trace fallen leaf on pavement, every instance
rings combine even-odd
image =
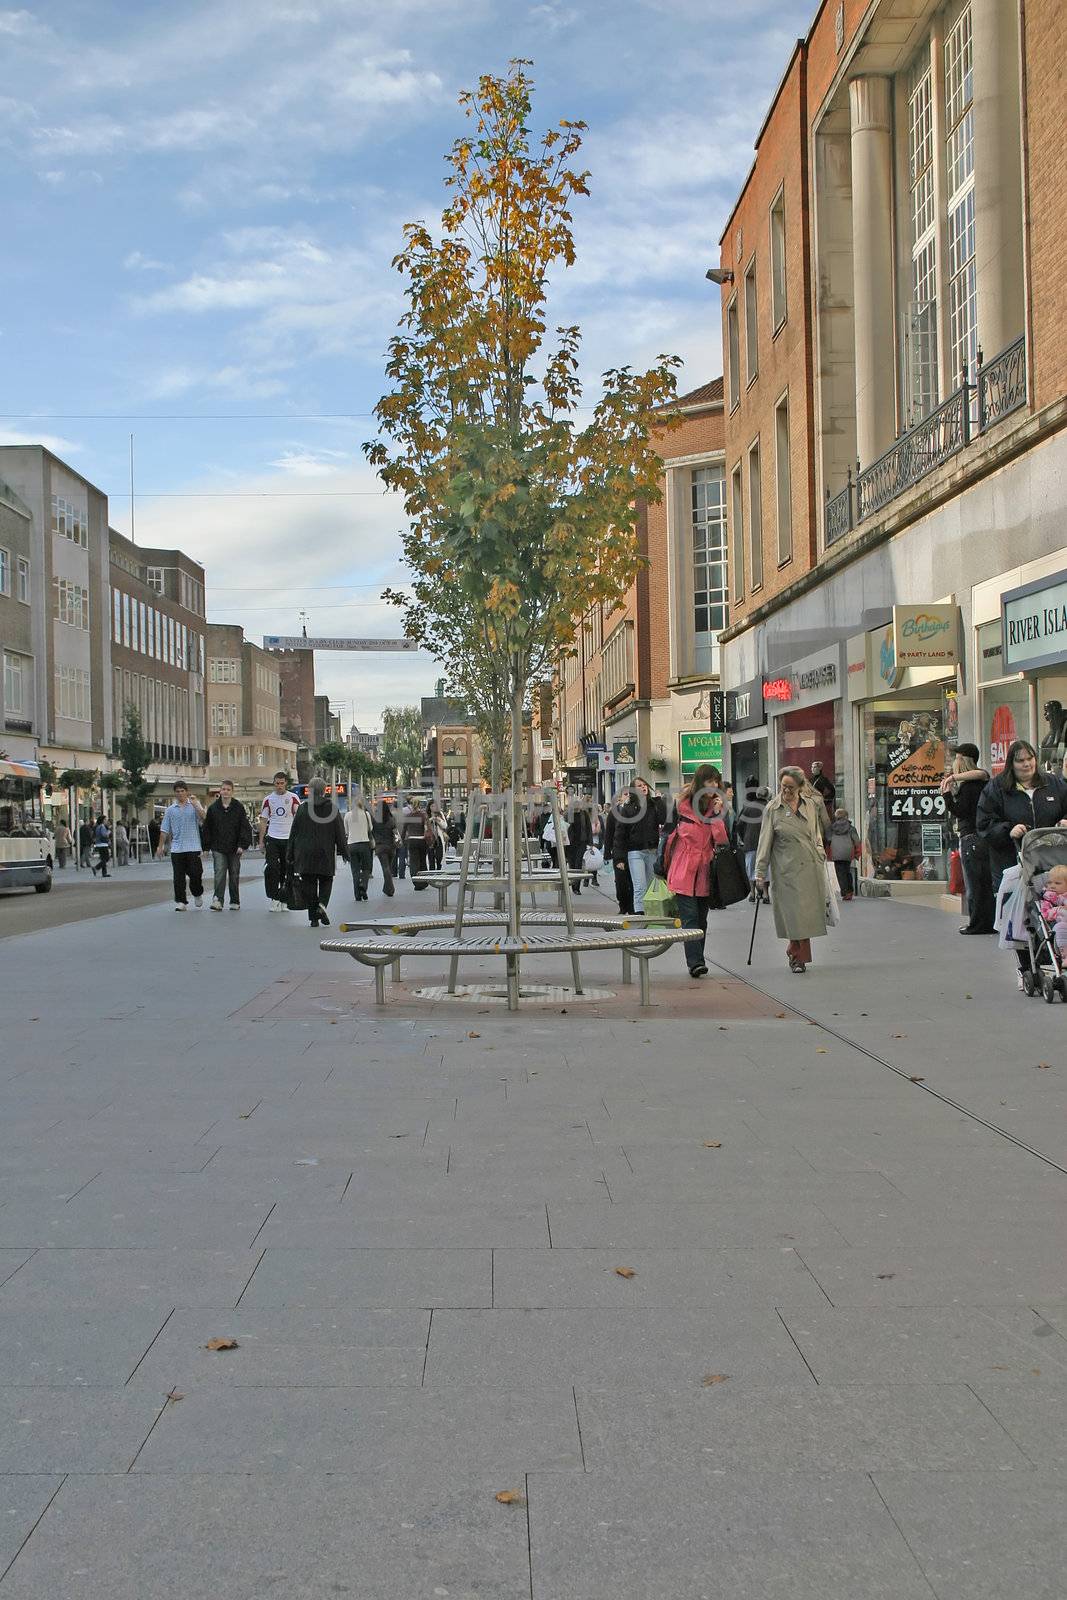
[[[169,1392],[166,1397],[169,1402],[177,1402],[184,1399],[184,1395],[175,1389]]]
[[[877,1274],[878,1280],[885,1280],[895,1278],[895,1272],[886,1272]]]
[[[715,1373],[717,1374],[707,1374],[701,1380],[702,1386],[707,1387],[713,1386],[727,1381],[728,1375]]]
[[[828,1047],[817,1047],[816,1053],[828,1053]]]
[[[785,1019],[787,1014],[784,1012],[780,1012],[775,1014],[777,1019]]]
[[[721,1141],[704,1141],[704,1148],[714,1149],[721,1148]]]
[[[895,1039],[903,1039],[908,1037],[908,1035],[903,1033],[896,1033],[891,1036]]]
[[[206,1344],[205,1348],[210,1351],[214,1352],[232,1350],[238,1348],[238,1340],[226,1337],[218,1337],[212,1339]]]
[[[615,1274],[625,1279],[630,1279],[635,1276],[635,1269],[627,1267],[616,1267]]]
[[[467,1034],[467,1038],[478,1038],[481,1036],[479,1032],[474,1030],[470,1030]]]
[[[517,1505],[523,1505],[526,1503],[524,1498],[518,1490],[503,1490],[496,1493],[495,1498],[497,1502],[506,1505],[516,1504]]]
[[[916,1075],[910,1075],[909,1080],[914,1083],[924,1083],[926,1079],[922,1076]]]
[[[1047,1062],[1037,1062],[1037,1068],[1041,1070],[1047,1070],[1051,1069],[1051,1063]]]

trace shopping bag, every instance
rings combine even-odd
[[[826,891],[826,922],[828,928],[837,926],[841,919],[841,905],[838,885],[835,871],[832,863],[826,861],[825,865]]]
[[[677,902],[665,879],[660,877],[654,877],[651,883],[646,887],[643,901],[645,921],[675,920],[679,914]]]
[[[307,910],[307,901],[304,893],[302,881],[299,875],[290,870],[287,875],[285,886],[285,901],[290,911],[296,911]]]
[[[1026,927],[1026,891],[1022,879],[1021,868],[1015,866],[1005,870],[997,895],[995,920],[994,924],[999,936],[999,948],[1006,949],[1029,945]]]
[[[603,851],[591,845],[586,847],[583,858],[583,867],[585,871],[598,872],[604,865]]]
[[[963,874],[961,854],[960,850],[953,850],[950,854],[949,862],[948,893],[953,896],[963,895],[965,891],[965,882]]]
[[[712,902],[721,907],[728,907],[747,898],[750,887],[745,869],[732,847],[728,845],[720,845],[715,850],[711,864]]]

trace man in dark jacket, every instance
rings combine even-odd
[[[585,852],[592,842],[592,826],[590,814],[591,801],[587,795],[577,795],[568,810],[569,814],[567,818],[569,834],[566,850],[567,865],[573,870],[582,870]],[[576,895],[581,893],[580,882],[572,880],[572,892]]]
[[[234,786],[231,780],[222,780],[219,797],[207,808],[202,831],[204,847],[212,852],[214,872],[214,892],[210,910],[221,912],[224,908],[226,889],[228,884],[231,910],[240,908],[240,868],[244,850],[250,848],[253,842],[253,831],[245,807],[234,797]]]
[[[744,852],[746,873],[751,884],[753,879],[755,858],[765,810],[770,798],[769,788],[759,786],[758,776],[751,776],[745,780],[745,794],[744,803],[735,821],[733,839],[735,849]],[[757,895],[754,886],[750,891],[749,900],[754,901]],[[765,889],[763,895],[765,903],[770,899]]]
[[[634,910],[633,884],[626,857],[624,842],[619,836],[625,834],[625,827],[618,822],[614,805],[609,805],[605,818],[603,835],[605,860],[612,862],[614,873],[614,885],[619,912],[623,915],[632,915]]]
[[[980,796],[991,775],[978,766],[979,750],[973,743],[959,743],[954,748],[955,759],[952,770],[942,782],[941,791],[947,810],[954,819],[959,840],[961,862],[967,893],[969,921],[959,932],[966,935],[994,933],[995,906],[987,841],[977,832],[977,813]]]
[[[811,785],[823,800],[828,818],[832,818],[836,802],[836,790],[835,786],[823,771],[823,763],[814,760],[811,765]]]
[[[301,803],[294,817],[288,843],[287,858],[290,871],[300,878],[311,927],[330,926],[326,908],[329,902],[338,855],[347,863],[347,840],[343,820],[332,797],[326,795],[324,782],[317,778],[310,786],[309,799]]]

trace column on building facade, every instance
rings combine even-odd
[[[1017,0],[971,0],[972,25],[975,188],[975,257],[978,337],[988,360],[1025,332],[1022,174],[1021,49]]]
[[[891,80],[878,75],[854,79],[849,83],[851,134],[854,312],[856,360],[856,394],[857,454],[863,467],[868,467],[892,444],[896,430],[896,352],[893,273],[893,174]]]

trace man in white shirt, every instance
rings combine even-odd
[[[277,772],[274,776],[272,792],[264,798],[259,819],[259,841],[266,851],[265,884],[269,911],[288,910],[285,894],[287,870],[286,856],[293,820],[301,802],[290,790],[287,773]]]
[[[373,864],[372,823],[361,792],[351,795],[351,802],[344,818],[346,836],[355,897],[357,901],[366,901],[368,897],[367,889],[371,877]]]
[[[166,843],[170,844],[175,903],[178,911],[187,910],[186,879],[198,910],[202,905],[203,890],[200,827],[206,813],[199,800],[190,796],[186,784],[179,779],[173,786],[175,800],[164,812],[157,858],[162,858]]]

